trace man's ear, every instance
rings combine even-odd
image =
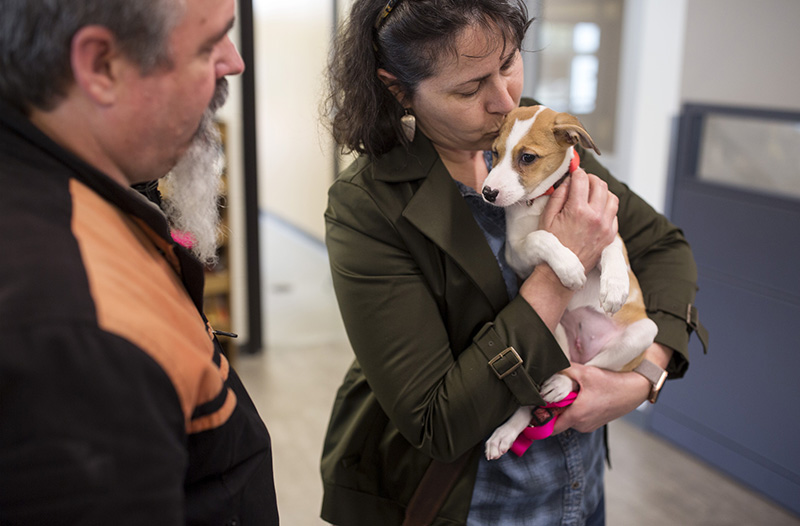
[[[405,98],[405,92],[399,84],[395,76],[382,68],[378,68],[377,73],[378,77],[396,99],[403,107],[408,108],[409,106],[404,103]]]
[[[93,25],[83,27],[77,31],[72,40],[71,47],[71,65],[76,85],[90,98],[100,105],[112,104],[116,96],[116,88],[119,81],[119,66],[123,59],[116,39],[112,32],[105,27]]]

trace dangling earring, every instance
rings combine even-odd
[[[416,125],[416,119],[414,115],[410,113],[408,109],[405,109],[405,114],[401,118],[401,127],[404,135],[410,144],[413,141],[415,135]]]

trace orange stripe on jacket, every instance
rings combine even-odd
[[[228,371],[221,371],[213,362],[214,346],[202,319],[172,266],[159,252],[148,236],[129,218],[82,183],[72,180],[70,188],[73,200],[72,230],[78,241],[96,308],[99,326],[104,330],[122,337],[136,345],[149,355],[163,368],[177,391],[188,432],[197,426],[190,417],[197,406],[215,399],[226,387],[223,381]],[[229,391],[221,410],[200,418],[205,423],[199,427],[207,429],[223,424],[234,410],[236,403],[235,395]]]

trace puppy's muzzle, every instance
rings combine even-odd
[[[493,203],[495,202],[500,191],[487,186],[482,189],[482,193],[484,197],[488,202]]]

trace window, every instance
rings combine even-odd
[[[622,19],[624,0],[543,0],[529,7],[536,20],[524,47],[534,53],[526,53],[526,93],[552,109],[571,113],[579,118],[602,152],[613,152]]]
[[[698,170],[698,176],[700,180],[734,187],[748,191],[800,198],[800,121],[747,115],[743,116],[718,114],[708,116],[703,128]]]

